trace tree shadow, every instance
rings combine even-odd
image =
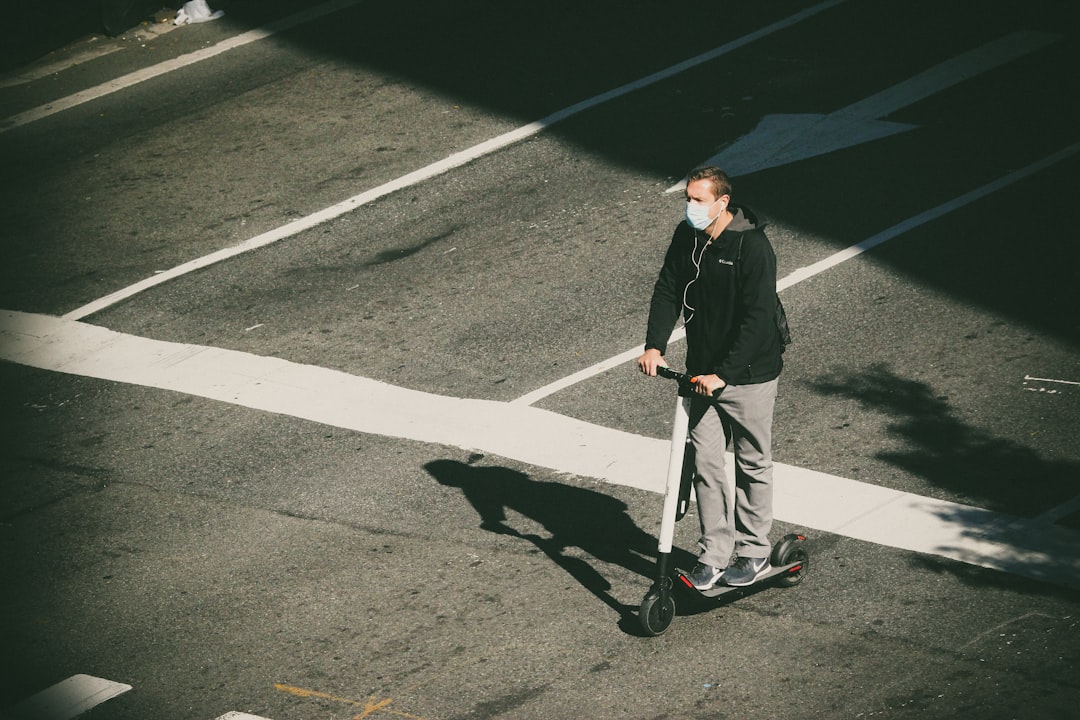
[[[814,382],[813,387],[820,394],[854,399],[871,411],[893,417],[888,433],[905,441],[903,450],[882,450],[875,457],[920,477],[941,488],[970,497],[986,508],[1018,516],[1035,515],[1076,495],[1080,468],[1078,463],[1046,459],[1030,448],[1006,438],[996,436],[967,424],[957,417],[946,398],[925,383],[900,377],[884,365],[876,365],[860,373],[845,377],[827,377]]]
[[[1077,534],[1071,530],[1036,520],[998,516],[989,517],[987,512],[978,508],[958,506],[933,511],[941,520],[962,529],[961,536],[976,542],[958,546],[940,546],[939,551],[964,564],[959,565],[943,557],[919,555],[913,562],[927,571],[940,574],[949,573],[965,584],[974,587],[994,586],[1018,593],[1056,596],[1074,602],[1080,599],[1080,562],[1076,559]]]
[[[552,560],[591,593],[621,615],[620,626],[629,631],[636,626],[637,605],[627,605],[611,595],[611,583],[587,561],[566,551],[575,547],[600,562],[618,565],[651,581],[656,573],[657,539],[640,528],[629,515],[625,502],[595,491],[555,482],[535,481],[524,473],[503,467],[478,466],[474,464],[483,456],[476,455],[468,462],[437,460],[426,464],[425,468],[440,485],[459,488],[480,516],[480,527],[492,533],[506,535],[527,541]],[[510,510],[540,525],[546,534],[520,530],[511,524]],[[674,550],[676,565],[694,561],[689,552]]]
[[[1075,559],[1076,531],[1038,516],[1076,496],[1080,463],[1047,459],[1028,447],[968,425],[959,418],[946,400],[925,383],[900,377],[884,365],[877,365],[853,376],[820,378],[813,386],[820,394],[852,398],[871,410],[893,418],[889,432],[905,441],[903,450],[882,450],[875,457],[924,479],[938,487],[971,499],[970,504],[930,510],[942,520],[960,529],[960,535],[978,542],[966,547],[940,547],[941,552],[971,565],[966,571],[938,558],[921,558],[917,562],[937,573],[949,568],[962,580],[974,584],[1011,584],[1009,577],[984,570],[989,567],[1023,578],[1075,589],[1080,588],[1080,568]]]

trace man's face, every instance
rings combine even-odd
[[[709,217],[714,219],[724,210],[730,199],[727,195],[716,197],[714,184],[709,180],[702,179],[688,183],[685,191],[686,201],[696,204],[709,207]]]

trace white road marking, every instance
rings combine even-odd
[[[1076,496],[1070,500],[1040,515],[1036,518],[1037,522],[1048,524],[1052,524],[1070,515],[1080,512],[1080,496]]]
[[[1024,381],[1037,381],[1042,382],[1062,384],[1076,386],[1080,386],[1080,382],[1064,380],[1034,377],[1025,374]]]
[[[0,122],[0,133],[19,127],[141,83],[145,81],[216,56],[228,51],[266,38],[283,31],[356,4],[362,0],[332,0],[309,10],[295,14],[284,19],[230,38],[212,46],[130,73],[97,86],[7,118]]]
[[[157,285],[243,253],[275,243],[345,214],[386,195],[437,176],[535,135],[557,123],[609,101],[669,78],[799,22],[845,1],[828,0],[724,45],[655,73],[565,108],[543,118],[449,156],[444,159],[377,187],[354,196],[323,210],[232,246],[165,271],[78,308],[64,315],[68,319],[82,319]]]
[[[938,206],[927,210],[816,263],[793,272],[778,283],[778,290],[782,290],[820,273],[832,267],[861,254],[898,236],[978,200],[1072,157],[1080,150],[1080,143],[1075,143],[1040,160]]]
[[[112,698],[131,690],[132,686],[87,675],[80,674],[71,677],[36,694],[12,707],[4,717],[13,720],[69,720]]]
[[[512,404],[531,405],[553,394],[596,376],[637,358],[644,351],[644,344],[641,345],[562,378],[548,385],[544,386],[511,401]],[[685,330],[680,326],[670,335],[669,344],[682,340],[685,336]]]
[[[55,317],[0,310],[0,359],[47,370],[174,391],[361,432],[485,452],[552,470],[660,493],[665,479],[669,442],[594,425],[526,405],[440,396],[402,388],[332,370],[217,348],[165,342],[118,333],[101,327]],[[1070,530],[776,463],[775,515],[782,521],[889,546],[936,555],[1072,587],[1080,587],[1080,536]]]
[[[219,717],[215,720],[269,720],[263,717],[240,712],[233,711]]]
[[[1075,143],[1045,158],[947,202],[905,220],[861,242],[844,249],[816,263],[796,270],[777,282],[777,291],[781,292],[905,233],[1063,161],[1080,151],[1080,143]],[[537,389],[513,401],[517,404],[531,405],[548,396],[636,358],[643,351],[643,345],[627,351]],[[670,342],[681,341],[685,336],[685,331],[680,327],[672,334]]]
[[[815,157],[910,130],[918,126],[881,120],[895,111],[1041,48],[1059,39],[1059,35],[1024,30],[1016,32],[950,59],[890,88],[830,114],[781,114],[765,116],[756,128],[701,164],[721,166],[732,176],[743,175]],[[668,193],[684,190],[686,179],[667,189]]]
[[[124,48],[116,43],[105,46],[89,46],[83,51],[72,57],[50,64],[25,70],[0,79],[0,89],[19,86],[51,75],[55,75],[79,64],[123,50]],[[0,120],[0,125],[5,124]]]

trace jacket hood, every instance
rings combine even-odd
[[[765,227],[765,223],[759,221],[756,215],[748,208],[737,206],[731,208],[733,211],[733,219],[725,229],[725,232],[729,231],[734,232],[743,232],[757,228],[760,229]]]

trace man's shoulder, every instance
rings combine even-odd
[[[760,252],[766,249],[771,250],[771,244],[763,227],[759,226],[758,226],[741,231],[739,241],[745,250],[752,252]]]
[[[737,230],[726,231],[723,235],[723,243],[726,253],[734,257],[741,257],[748,253],[755,254],[762,252],[766,247],[770,249],[771,245],[763,229],[759,227],[750,227]]]

